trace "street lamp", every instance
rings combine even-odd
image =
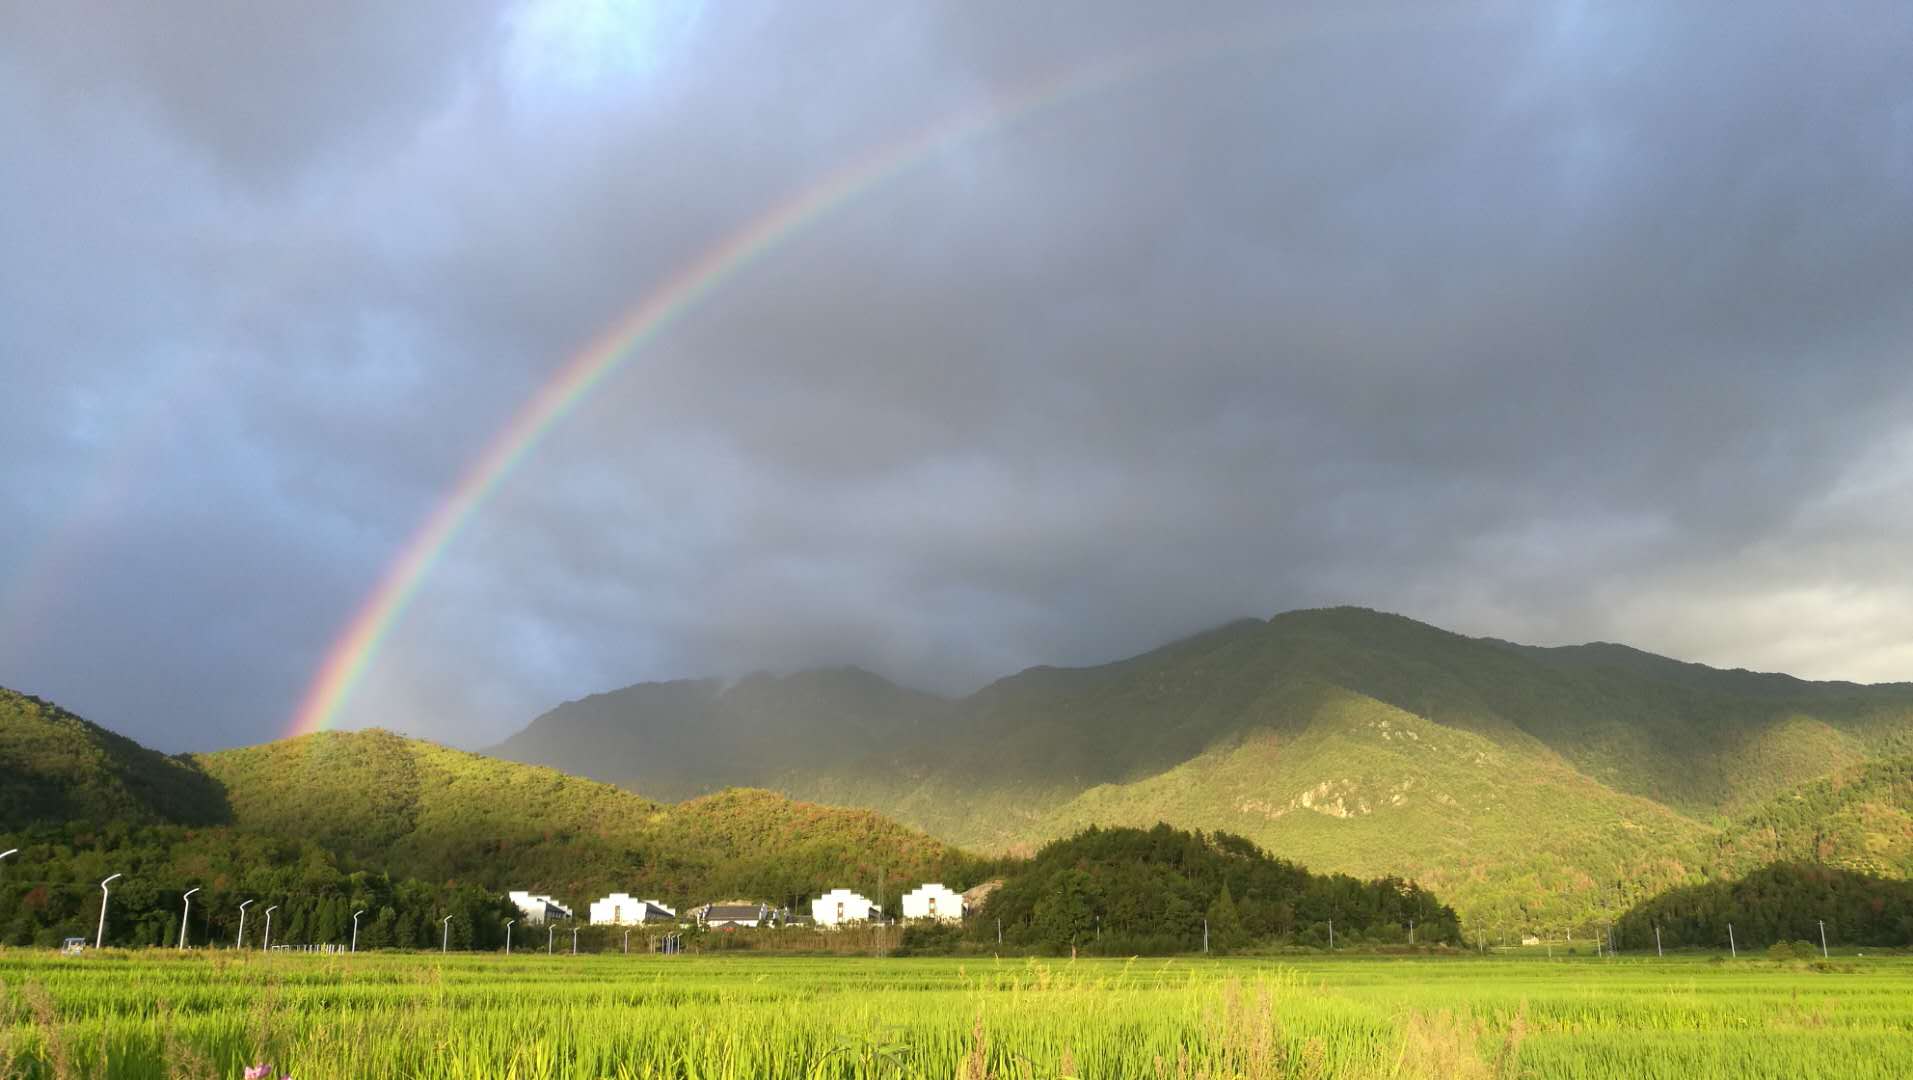
[[[628,955],[629,947],[629,940],[630,930],[626,929],[623,933],[623,953]]]
[[[190,897],[200,890],[200,886],[189,890],[183,894],[183,900],[184,908],[182,914],[182,921],[178,948],[182,951],[185,947],[187,934],[187,920],[190,910]]]
[[[249,899],[239,905],[240,918],[238,932],[235,945],[236,950],[243,949],[243,941],[246,907],[257,900]]]
[[[110,894],[109,884],[124,875],[116,873],[101,881],[102,895],[102,904],[96,936],[96,949],[103,947],[103,936],[106,919],[108,901]]]
[[[353,912],[352,919],[352,933],[350,951],[356,954],[356,947],[358,935],[358,920],[364,913],[364,909]]]
[[[555,925],[548,924],[548,956],[552,954],[553,950],[553,942],[555,938]]]
[[[579,929],[575,924],[572,928],[572,942],[571,953],[574,957],[577,953],[577,945]]]
[[[511,951],[511,945],[512,929],[516,920],[512,919],[505,924],[506,931],[505,950],[505,955],[509,956]]]
[[[262,943],[262,951],[269,951],[270,943],[270,938],[271,916],[273,911],[277,909],[278,905],[274,905],[268,907],[265,911],[265,920],[264,939]]]
[[[443,930],[442,943],[442,954],[448,952],[449,942],[449,924],[453,917],[452,915],[446,915],[442,921]]]

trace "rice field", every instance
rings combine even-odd
[[[677,1078],[1448,1077],[1904,1077],[1913,1075],[1913,959],[1852,956],[1821,965],[1754,960],[1471,957],[1073,960],[719,956],[553,956],[115,952],[68,958],[41,951],[0,950],[0,1076],[239,1077],[258,1065],[305,1080],[339,1077]]]

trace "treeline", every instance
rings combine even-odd
[[[358,911],[360,948],[439,948],[445,931],[440,921],[451,915],[450,947],[488,949],[502,945],[504,922],[517,914],[501,894],[469,884],[435,884],[378,873],[343,871],[326,851],[306,842],[219,829],[193,830],[178,826],[54,826],[0,836],[0,849],[18,846],[20,852],[0,863],[0,944],[54,946],[70,935],[93,942],[99,923],[102,880],[117,872],[108,903],[105,944],[124,947],[177,945],[185,893],[194,887],[186,935],[189,945],[231,947],[238,942],[241,903],[249,899],[244,934],[248,947],[264,945],[266,909],[272,907],[272,943],[289,945],[350,944],[353,912]]]
[[[1830,945],[1913,946],[1913,882],[1883,878],[1818,864],[1777,862],[1735,881],[1715,882],[1668,891],[1637,905],[1616,921],[1617,945],[1623,949],[1653,949],[1656,927],[1663,947],[1728,948],[1731,923],[1734,943],[1743,950],[1794,941],[1819,942],[1822,922]]]
[[[971,944],[994,944],[999,924],[1005,946],[1124,955],[1189,952],[1202,949],[1206,922],[1209,949],[1220,952],[1283,944],[1328,946],[1332,930],[1337,945],[1460,944],[1456,912],[1413,883],[1390,877],[1364,881],[1343,875],[1319,875],[1265,853],[1251,841],[1226,833],[1186,832],[1161,823],[1152,829],[1094,828],[1046,846],[1027,862],[1010,868],[1003,884],[967,922],[964,934]],[[913,945],[931,944],[924,934]]]

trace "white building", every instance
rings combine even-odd
[[[570,920],[573,916],[571,909],[549,896],[521,891],[511,891],[508,895],[509,900],[519,909],[527,925],[543,925],[549,921]]]
[[[693,916],[698,924],[714,929],[732,927],[755,928],[768,925],[772,922],[775,912],[767,904],[739,902],[735,903],[715,903],[706,905],[694,911]]]
[[[658,901],[649,899],[635,899],[628,894],[620,892],[611,894],[590,904],[589,911],[589,922],[593,925],[640,925],[647,922],[674,922],[676,913]]]
[[[870,900],[847,889],[836,889],[812,901],[812,915],[817,926],[838,926],[850,923],[867,921],[871,919],[874,906]]]
[[[939,883],[926,883],[902,896],[902,915],[905,920],[934,920],[950,922],[959,921],[962,917],[964,909],[963,897]]]

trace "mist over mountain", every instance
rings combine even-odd
[[[1398,873],[1423,879],[1473,919],[1588,918],[1654,891],[1779,858],[1810,857],[1906,876],[1906,785],[1892,782],[1913,752],[1913,684],[1827,683],[1684,663],[1610,643],[1545,648],[1455,634],[1396,615],[1337,607],[1234,622],[1131,658],[1091,668],[1031,668],[954,701],[916,693],[854,668],[630,687],[554,708],[490,752],[673,798],[739,784],[768,787],[799,798],[878,811],[952,843],[984,851],[1023,851],[1088,824],[1174,825],[1237,833],[1310,866],[1358,874]],[[1812,799],[1831,774],[1869,779],[1863,811],[1844,808],[1846,829],[1828,836],[1762,825],[1793,800]]]

